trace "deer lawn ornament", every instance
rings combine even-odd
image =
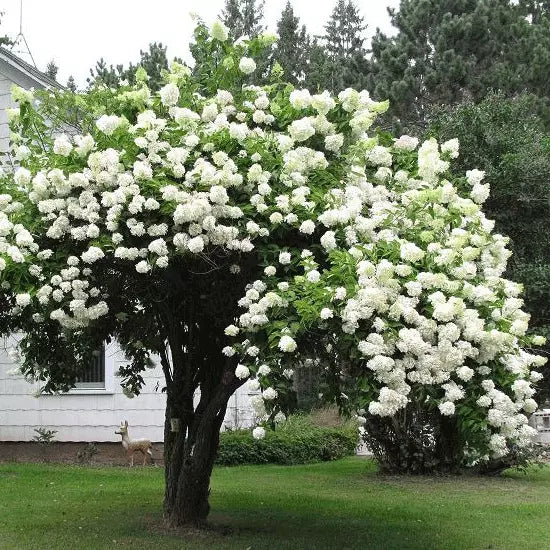
[[[143,465],[145,465],[147,460],[147,454],[150,456],[152,461],[152,444],[150,440],[144,439],[139,439],[133,440],[129,438],[128,431],[128,423],[126,420],[123,424],[121,421],[120,429],[114,433],[122,435],[122,445],[127,452],[127,455],[130,456],[131,461],[130,465],[134,466],[133,457],[134,451],[140,451],[143,455]]]

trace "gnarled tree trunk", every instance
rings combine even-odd
[[[190,525],[199,527],[205,524],[209,511],[210,479],[218,447],[220,429],[224,419],[229,397],[242,382],[234,378],[233,372],[227,372],[224,376],[222,382],[210,393],[207,388],[201,388],[202,394],[197,407],[193,410],[192,396],[169,395],[165,421],[165,447],[164,451],[165,469],[165,487],[164,516],[170,526]]]
[[[164,272],[168,299],[158,303],[157,318],[162,342],[159,351],[166,380],[167,404],[165,423],[165,484],[164,517],[170,526],[190,525],[203,526],[209,513],[210,479],[219,443],[219,432],[224,419],[229,398],[245,382],[235,376],[236,358],[225,356],[222,351],[228,342],[223,330],[234,321],[236,304],[250,278],[250,274],[234,278],[230,287],[219,284],[218,276],[212,266],[197,265],[193,268],[169,269]]]

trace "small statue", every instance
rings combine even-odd
[[[122,445],[126,451],[131,460],[130,466],[134,466],[133,457],[134,451],[139,450],[143,455],[143,465],[145,465],[147,460],[147,453],[153,462],[152,451],[152,441],[145,439],[139,439],[133,440],[129,438],[128,431],[128,423],[126,420],[123,424],[121,421],[120,429],[114,433],[122,435]]]

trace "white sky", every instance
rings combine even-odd
[[[91,66],[102,56],[109,64],[127,63],[138,60],[140,49],[147,49],[149,42],[159,41],[168,46],[168,57],[178,56],[187,61],[190,57],[188,46],[192,32],[193,24],[189,14],[197,12],[208,24],[215,20],[224,4],[222,0],[117,0],[23,0],[23,32],[38,68],[44,70],[49,60],[54,59],[59,68],[58,80],[64,84],[71,73],[80,86],[84,86]],[[322,34],[324,26],[335,4],[335,0],[291,0],[295,12],[311,34]],[[372,36],[378,26],[386,33],[391,32],[390,20],[386,10],[386,6],[397,7],[400,0],[355,0],[368,25],[367,36]],[[5,12],[0,30],[13,39],[19,31],[20,0],[0,0],[0,11]],[[269,30],[274,30],[286,0],[265,0],[265,21]],[[17,48],[16,52],[30,62]]]

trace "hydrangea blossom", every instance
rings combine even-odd
[[[46,102],[34,104],[25,91],[15,91],[21,108],[10,120],[21,166],[0,185],[0,281],[5,292],[0,305],[12,320],[3,326],[4,332],[18,325],[38,335],[41,326],[57,326],[62,334],[77,334],[102,328],[128,340],[128,347],[144,366],[146,353],[127,335],[152,296],[182,282],[176,274],[185,268],[193,275],[215,271],[234,312],[217,335],[224,343],[210,352],[231,363],[227,376],[238,386],[251,376],[262,392],[258,406],[263,420],[280,418],[292,388],[291,373],[303,360],[322,360],[328,397],[350,413],[392,417],[422,395],[422,405],[462,421],[467,441],[481,455],[504,456],[511,445],[526,446],[534,433],[526,421],[537,405],[532,396],[544,360],[529,349],[543,340],[528,335],[528,315],[522,310],[521,287],[503,277],[508,257],[507,238],[493,232],[494,226],[480,208],[491,192],[478,169],[455,175],[450,169],[460,147],[455,139],[444,144],[403,135],[397,139],[367,133],[387,103],[373,101],[366,91],[346,90],[336,95],[280,86],[234,85],[257,68],[247,41],[227,46],[227,29],[218,22],[211,28],[210,47],[226,49],[216,77],[229,89],[215,90],[196,81],[187,68],[174,63],[159,93],[152,93],[143,80],[104,96],[81,96],[92,120],[80,135],[49,136],[45,130]],[[121,273],[121,286],[144,289],[141,295],[125,300],[104,282],[110,273]],[[197,290],[198,301],[209,297],[210,287]],[[467,431],[473,414],[477,420],[476,430]]]
[[[244,73],[248,75],[255,71],[256,67],[256,65],[255,61],[251,58],[247,57],[242,57],[239,63],[239,69]]]

